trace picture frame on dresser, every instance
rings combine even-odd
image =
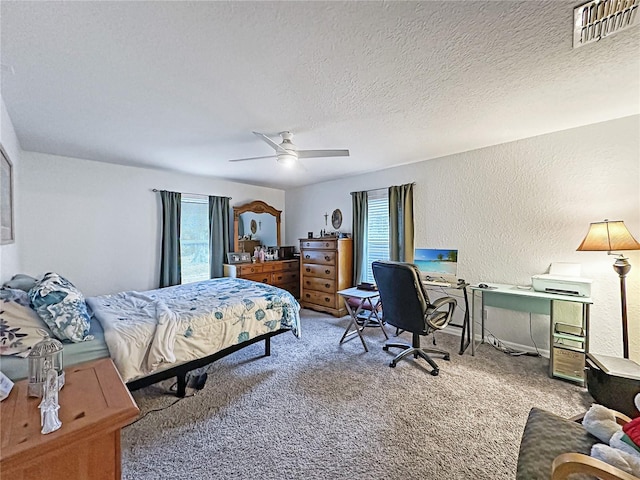
[[[14,212],[14,197],[13,165],[2,145],[0,145],[0,245],[15,243]]]
[[[227,255],[227,259],[229,264],[250,263],[251,261],[251,252],[228,252]]]

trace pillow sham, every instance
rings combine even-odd
[[[14,302],[26,307],[30,307],[30,300],[27,292],[20,289],[16,289],[4,287],[0,288],[0,300],[8,301]]]
[[[20,357],[27,357],[32,347],[44,338],[43,332],[52,335],[45,323],[41,319],[34,310],[15,301],[3,298],[0,301],[0,355],[16,355]]]
[[[24,274],[16,274],[8,281],[3,284],[4,287],[15,289],[19,289],[27,292],[36,285],[37,279],[28,275]]]
[[[29,298],[34,309],[40,317],[49,327],[56,338],[63,341],[80,342],[94,338],[88,334],[90,326],[90,319],[84,297],[80,291],[67,279],[54,272],[48,272],[43,277],[29,292]]]

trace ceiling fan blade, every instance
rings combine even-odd
[[[349,150],[345,149],[341,150],[298,150],[297,153],[299,158],[329,157],[336,157],[349,156]]]
[[[229,162],[238,162],[263,159],[273,158],[277,158],[277,156],[275,155],[270,155],[268,156],[263,156],[246,158],[236,159],[229,160]]]
[[[262,133],[253,131],[253,133],[264,141],[268,144],[278,152],[280,151],[284,151],[280,145],[275,142],[269,138],[269,137]]]

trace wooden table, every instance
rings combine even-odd
[[[61,429],[45,435],[41,434],[39,403],[41,399],[27,396],[27,379],[16,383],[7,399],[0,403],[0,478],[8,480],[46,479],[119,479],[121,475],[120,430],[138,416],[139,410],[110,359],[102,359],[65,368],[66,382],[59,394]]]

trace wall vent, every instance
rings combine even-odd
[[[640,0],[594,0],[574,8],[574,25],[573,48],[577,48],[596,41],[638,24],[640,4]]]

